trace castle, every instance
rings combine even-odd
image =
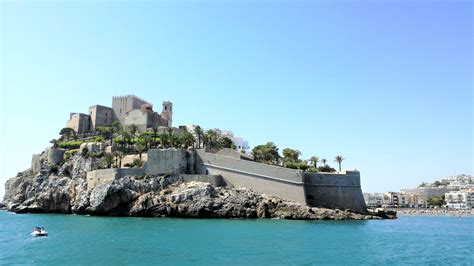
[[[144,162],[144,166],[139,168],[114,168],[91,170],[87,171],[87,187],[90,191],[97,185],[111,184],[115,180],[126,176],[165,175],[172,174],[179,175],[186,181],[200,181],[208,182],[217,186],[243,187],[251,189],[256,192],[315,207],[321,207],[347,209],[361,213],[366,213],[367,209],[363,196],[360,183],[360,173],[356,171],[346,171],[338,173],[312,173],[250,161],[246,156],[239,152],[231,149],[225,149],[215,152],[211,152],[204,149],[160,149],[148,149]],[[163,108],[161,113],[154,112],[151,104],[135,96],[127,96],[113,97],[112,108],[98,105],[91,106],[88,114],[72,113],[66,125],[80,133],[95,132],[97,127],[111,126],[114,121],[119,121],[123,128],[133,124],[138,125],[138,130],[143,132],[150,128],[157,128],[161,127],[172,128],[172,103],[168,101],[163,102]],[[63,161],[65,150],[52,148],[47,151],[48,161],[53,164],[57,164]],[[32,168],[34,172],[39,171],[40,160],[41,156],[37,154],[32,157]],[[235,145],[240,149],[246,149],[249,144],[242,141],[242,145]],[[230,132],[219,133],[233,137]],[[98,146],[99,152],[104,151],[104,147]]]
[[[79,113],[71,113],[66,125],[66,127],[72,128],[79,134],[91,132],[95,132],[98,127],[104,127],[111,126],[114,121],[119,121],[122,126],[125,127],[134,124],[138,126],[138,130],[143,132],[150,128],[167,127],[172,128],[173,104],[169,101],[164,101],[161,114],[153,111],[153,105],[150,103],[134,95],[129,95],[125,96],[117,96],[112,98],[112,108],[100,105],[94,105],[89,108],[89,114]]]

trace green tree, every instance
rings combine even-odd
[[[269,142],[263,145],[259,145],[255,146],[252,150],[252,154],[254,158],[254,160],[258,162],[277,165],[279,162],[281,157],[280,157],[278,149],[276,145],[272,142]]]
[[[319,157],[315,156],[312,156],[310,159],[311,163],[314,168],[315,168],[319,167],[316,165],[318,164],[320,160]]]
[[[113,121],[111,125],[112,137],[114,136],[112,135],[119,133],[122,129],[122,127],[119,121],[118,120],[114,120],[116,121]]]
[[[152,144],[154,148],[156,148],[158,144],[156,143],[158,143],[157,138],[158,140],[158,133],[159,131],[157,127],[153,127],[152,129],[153,135],[153,142]]]
[[[317,169],[318,172],[335,172],[336,170],[328,165],[327,164],[323,166],[319,166]]]
[[[339,172],[341,172],[341,164],[344,159],[345,161],[345,158],[343,156],[339,155],[336,156],[334,161],[338,163],[339,165]]]
[[[136,124],[132,124],[128,126],[128,130],[132,137],[133,139],[137,134],[139,132],[138,127]]]
[[[201,140],[202,140],[204,136],[204,132],[200,126],[199,125],[195,127],[194,132],[196,136],[197,143],[197,147],[198,149],[201,148]]]
[[[77,139],[76,132],[73,128],[67,127],[64,128],[63,127],[59,133],[62,137],[64,139],[68,140],[73,139]]]
[[[138,153],[139,155],[139,159],[141,162],[142,158],[142,154],[145,150],[146,149],[144,144],[141,142],[137,142],[135,145],[135,149]]]
[[[162,148],[168,148],[169,146],[170,141],[169,138],[169,134],[165,133],[163,133],[159,135],[159,137],[161,141]]]
[[[327,166],[327,160],[326,159],[322,159],[321,161],[323,165],[323,166]]]
[[[143,143],[143,144],[145,147],[145,149],[149,149],[152,148],[153,142],[153,133],[151,132],[143,132],[145,133],[141,133],[137,141],[138,142]]]
[[[122,160],[124,156],[124,153],[120,151],[115,151],[114,154],[115,155],[117,168],[121,168]]]
[[[459,205],[459,207],[460,209],[463,201],[463,195],[461,194],[457,194],[457,201]]]
[[[53,148],[58,148],[58,140],[54,139],[53,138],[50,142],[52,145],[53,143]]]
[[[101,136],[106,140],[110,140],[112,142],[113,135],[113,131],[112,127],[97,127],[97,130],[100,136]]]
[[[174,137],[174,133],[172,128],[167,128],[168,145],[168,148],[170,148],[174,147],[174,142],[175,138]]]
[[[114,161],[114,155],[110,153],[104,153],[104,155],[103,159],[107,167],[107,168],[111,168]]]
[[[179,141],[182,146],[183,144],[185,148],[191,147],[195,143],[195,139],[194,135],[190,132],[186,130],[183,130],[179,135]]]
[[[211,129],[209,130],[207,130],[204,135],[204,143],[207,149],[211,150],[215,150],[218,149],[218,145],[219,133],[218,134],[217,130]]]
[[[283,159],[284,163],[297,163],[301,160],[299,160],[299,156],[301,156],[301,152],[297,150],[289,148],[286,148],[282,150],[283,155]]]
[[[309,168],[309,167],[305,161],[302,161],[298,162],[289,162],[285,163],[285,167],[293,169],[299,169],[305,171]]]
[[[445,196],[443,195],[438,197],[434,196],[429,198],[428,199],[427,201],[429,205],[436,206],[440,207],[444,205],[445,201]]]
[[[232,140],[226,136],[225,136],[218,139],[218,148],[220,149],[224,148],[228,148],[233,149],[233,147],[235,147]]]

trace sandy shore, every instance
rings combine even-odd
[[[457,217],[462,216],[474,216],[474,209],[468,210],[457,210],[435,209],[424,209],[404,208],[398,208],[393,210],[397,211],[397,215],[419,216],[453,216]]]

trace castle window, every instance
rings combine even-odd
[[[167,106],[165,106],[165,110],[167,110]]]

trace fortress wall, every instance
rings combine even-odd
[[[94,130],[98,127],[106,126],[110,126],[114,120],[114,113],[112,108],[107,107],[99,105],[94,105],[89,108],[89,112],[91,119],[91,129]]]
[[[221,175],[226,184],[230,186],[249,188],[259,193],[276,196],[284,199],[306,204],[304,190],[303,177],[300,171],[257,163],[233,158],[205,152],[202,150],[198,150],[196,155],[196,169],[197,173],[202,174]]]
[[[114,112],[117,119],[123,124],[125,120],[125,115],[126,113],[135,109],[140,109],[143,104],[151,104],[133,95],[129,95],[127,96],[123,96],[113,97],[112,102],[112,108]]]
[[[79,113],[71,113],[70,118],[67,122],[66,128],[67,127],[69,127],[73,129],[78,133],[82,133],[90,131],[90,116],[85,114]]]
[[[190,157],[187,151],[179,149],[165,149],[163,150],[155,149],[148,150],[147,161],[145,165],[145,170],[147,174],[155,175],[166,174],[184,174],[188,172],[188,161]]]
[[[47,158],[49,163],[52,164],[58,164],[62,161],[64,157],[65,151],[64,149],[58,149],[52,148],[48,150],[48,153]]]
[[[125,167],[126,164],[132,164],[135,159],[140,159],[140,156],[137,154],[131,154],[123,157],[121,161],[121,166],[122,168]],[[144,162],[148,161],[147,160],[147,153],[143,153],[141,157],[141,160]]]
[[[94,170],[87,173],[87,189],[90,190],[94,188],[95,186],[103,184],[109,184],[113,182],[113,180],[125,177],[126,176],[139,176],[144,175],[144,168],[119,168],[121,169],[113,168],[110,169],[106,169]]]
[[[133,110],[129,112],[125,115],[124,120],[122,124],[125,127],[130,125],[133,124],[137,125],[138,127],[139,132],[145,132],[147,128],[148,122],[148,113],[146,112],[142,112],[141,110],[137,109],[138,110]]]
[[[326,173],[305,173],[305,187],[307,204],[311,206],[332,208],[345,209],[349,209],[356,212],[365,213],[367,208],[366,207],[360,184],[360,173],[356,171],[347,171],[340,174]]]
[[[182,174],[179,176],[181,176],[184,182],[189,182],[193,181],[200,182],[206,182],[216,187],[225,186],[226,183],[224,181],[221,175],[204,175],[186,174]]]

